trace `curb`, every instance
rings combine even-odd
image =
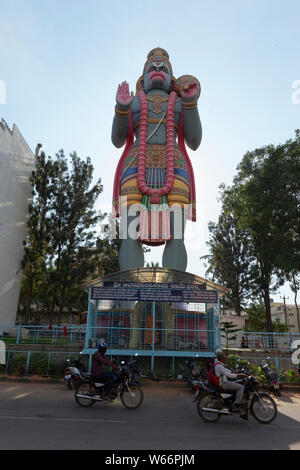
[[[0,376],[0,382],[18,382],[22,383],[57,384],[65,384],[64,379],[60,379],[42,378],[33,377],[7,376]],[[172,381],[166,381],[144,380],[140,380],[141,386],[146,387],[150,386],[159,387],[184,388],[189,386],[186,382]]]
[[[65,383],[64,379],[45,378],[12,376],[0,376],[0,382],[16,382],[25,383],[48,384],[60,384],[64,385]],[[188,383],[184,381],[180,381],[154,380],[149,379],[147,380],[141,380],[140,382],[141,386],[146,387],[152,386],[153,387],[185,388],[188,389],[189,387]],[[300,392],[300,384],[281,383],[281,390],[287,392]],[[268,387],[262,387],[263,390],[268,390]]]

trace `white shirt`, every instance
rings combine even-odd
[[[215,375],[219,378],[219,382],[221,386],[223,383],[228,381],[228,379],[234,379],[238,378],[238,375],[231,372],[231,370],[224,367],[224,365],[216,358],[214,362],[215,366]]]

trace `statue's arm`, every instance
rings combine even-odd
[[[189,108],[184,109],[184,118],[183,125],[184,137],[188,147],[195,151],[200,145],[202,138],[202,128],[198,110],[196,106],[196,108],[188,109]]]
[[[129,117],[120,117],[116,112],[113,121],[111,139],[112,139],[112,143],[118,148],[122,147],[125,143],[127,138],[129,122]]]
[[[119,85],[116,97],[116,101],[115,114],[113,121],[111,138],[114,145],[118,148],[122,147],[125,143],[127,138],[129,123],[129,119],[130,109],[133,99],[134,99],[133,92],[130,94],[129,90],[129,86],[127,82],[123,82],[123,83]]]
[[[181,94],[182,104],[184,115],[183,129],[184,133],[184,137],[187,144],[192,150],[196,150],[199,146],[201,142],[202,138],[202,128],[198,110],[197,106],[198,96],[197,85],[196,80],[187,85],[183,85],[181,89]]]

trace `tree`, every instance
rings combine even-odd
[[[255,259],[249,270],[251,281],[251,291],[254,296],[262,296],[264,302],[266,315],[266,323],[268,331],[272,331],[272,325],[270,299],[270,293],[276,291],[284,282],[288,267],[287,259],[293,259],[295,264],[299,259],[299,229],[300,161],[300,141],[299,132],[296,132],[296,139],[277,146],[271,145],[246,153],[238,167],[238,173],[234,180],[234,184],[228,194],[234,202],[235,215],[239,221],[240,228],[248,230],[251,239],[252,253]]]
[[[63,149],[56,156],[56,177],[54,181],[53,202],[50,215],[52,256],[51,261],[51,271],[50,275],[53,291],[52,303],[53,307],[58,306],[60,315],[65,307],[72,308],[74,289],[79,289],[79,285],[89,272],[96,269],[96,261],[92,255],[95,244],[95,232],[91,229],[102,220],[103,216],[95,212],[94,205],[96,200],[103,190],[100,179],[91,187],[93,172],[93,167],[89,158],[84,161],[79,158],[75,152],[70,155],[71,165],[70,170]]]
[[[238,328],[237,327],[233,322],[223,322],[223,326],[221,329],[221,331],[225,334],[221,336],[224,338],[225,338],[226,344],[226,349],[230,348],[229,347],[229,343],[232,341],[237,339],[237,335],[232,334],[241,330]]]
[[[29,206],[28,231],[27,238],[23,243],[24,247],[24,256],[22,262],[23,274],[19,304],[25,306],[26,320],[30,318],[30,308],[33,301],[37,302],[38,290],[38,284],[43,287],[43,285],[47,285],[47,276],[46,272],[47,256],[49,252],[49,243],[50,239],[49,234],[49,213],[51,206],[53,186],[51,181],[53,177],[53,163],[51,158],[46,158],[44,151],[40,154],[36,151],[35,169],[32,173],[30,180],[32,187],[32,194],[33,198],[32,202]]]
[[[31,182],[33,189],[33,201],[29,209],[28,233],[25,242],[25,253],[23,261],[24,273],[20,301],[20,308],[27,297],[26,308],[28,314],[33,300],[35,301],[37,311],[58,312],[60,317],[65,307],[70,311],[76,308],[81,308],[87,302],[86,295],[79,286],[88,274],[95,271],[97,262],[93,254],[96,247],[95,240],[95,225],[102,220],[103,215],[96,213],[94,206],[96,200],[103,190],[100,179],[92,186],[93,167],[89,158],[84,161],[79,158],[75,152],[70,155],[69,162],[62,149],[53,160],[51,157],[46,158],[44,153],[36,156],[36,171],[32,173]]]
[[[112,221],[109,216],[108,223],[104,224],[102,228],[102,236],[97,238],[96,247],[96,255],[99,268],[99,275],[103,275],[108,274],[119,271],[119,260],[118,260],[121,243],[119,236],[119,225],[118,221]],[[115,231],[111,230],[114,226]]]
[[[239,316],[245,306],[249,293],[249,278],[248,269],[253,259],[250,252],[250,244],[249,233],[247,229],[240,229],[238,222],[233,212],[229,207],[229,200],[225,201],[226,194],[224,185],[220,185],[221,199],[226,206],[226,212],[222,211],[217,223],[210,222],[208,226],[209,232],[209,240],[207,243],[210,253],[202,258],[206,260],[207,269],[206,275],[212,275],[212,280],[221,284],[230,289],[230,293],[226,295],[224,302],[224,306],[233,309]]]
[[[271,315],[270,294],[278,289],[290,277],[292,272],[299,273],[300,258],[300,134],[297,130],[295,138],[277,146],[270,145],[246,153],[237,169],[238,170],[231,187],[222,186],[222,212],[218,224],[210,224],[210,253],[207,257],[210,265],[209,270],[215,278],[227,286],[232,290],[230,301],[239,308],[239,293],[243,284],[242,279],[237,268],[241,267],[245,281],[245,291],[253,299],[262,299],[265,309],[266,329],[272,333],[273,327]],[[239,247],[237,234],[243,234],[243,247],[247,249],[241,256],[242,263],[235,263],[239,258],[234,247]]]
[[[247,314],[247,321],[246,325],[244,329],[246,331],[259,332],[264,331],[268,331],[266,325],[266,315],[265,306],[262,304],[256,304],[252,303],[246,310]],[[288,328],[286,324],[282,324],[279,320],[272,321],[272,330],[276,332],[288,332]]]
[[[300,333],[300,313],[298,304],[297,300],[298,292],[300,288],[300,272],[295,270],[292,270],[291,272],[287,274],[287,277],[290,282],[290,287],[292,291],[294,294],[294,301],[296,309],[297,315],[298,330]]]

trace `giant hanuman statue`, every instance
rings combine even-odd
[[[118,148],[126,144],[115,174],[113,199],[115,214],[125,220],[126,228],[119,255],[120,270],[144,267],[144,257],[142,244],[155,246],[165,244],[163,256],[163,267],[186,271],[187,257],[184,241],[184,231],[186,219],[196,221],[195,184],[192,166],[186,150],[185,143],[194,151],[199,147],[202,136],[201,124],[197,107],[197,103],[201,90],[198,80],[190,75],[183,76],[178,79],[174,78],[169,56],[165,50],[158,48],[149,52],[142,76],[137,81],[136,94],[130,93],[127,81],[120,84],[117,91],[115,113],[112,130],[112,142]]]

